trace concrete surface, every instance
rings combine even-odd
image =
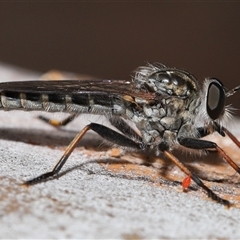
[[[228,209],[208,199],[205,194],[194,185],[187,193],[183,192],[180,183],[184,176],[180,174],[179,182],[166,179],[158,173],[156,178],[156,168],[132,164],[119,164],[119,167],[110,168],[110,164],[120,160],[112,157],[111,151],[103,150],[93,151],[98,141],[95,135],[89,134],[73,153],[63,169],[64,174],[60,178],[26,188],[20,185],[24,181],[51,169],[63,152],[67,145],[84,124],[90,121],[87,116],[77,119],[66,127],[66,130],[57,130],[35,118],[39,113],[29,113],[18,111],[12,112],[0,112],[0,179],[1,183],[0,198],[0,238],[64,238],[99,239],[185,239],[202,238],[240,239],[240,210],[237,206],[240,202],[239,194],[239,177],[231,170],[225,183],[221,183],[221,190],[235,203],[236,207]],[[0,64],[0,81],[11,80],[36,79],[40,75],[30,72],[26,72],[11,66]],[[210,171],[210,175],[217,165],[204,163]],[[227,169],[226,165],[220,165],[219,177]],[[214,189],[218,194],[222,194],[218,185],[214,187],[216,183],[212,183]],[[173,167],[169,173],[172,177],[179,172]],[[108,164],[99,164],[98,161],[111,159]],[[62,118],[64,114],[56,114],[55,117]],[[195,162],[196,166],[201,166],[202,162]],[[238,158],[239,154],[238,149],[234,148]],[[235,181],[231,182],[231,177],[235,177]],[[88,148],[82,147],[86,144]],[[205,182],[209,185],[212,182]]]

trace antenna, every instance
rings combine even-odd
[[[236,87],[226,93],[225,96],[228,97],[234,94],[235,93],[240,89],[240,85]]]

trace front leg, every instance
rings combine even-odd
[[[205,127],[199,127],[198,129],[197,127],[198,134],[199,132],[199,137],[201,138],[211,134],[212,133],[209,128]],[[225,131],[224,133],[225,129],[221,127],[219,126],[221,125],[215,124],[213,129],[211,130],[214,131],[218,132],[221,136],[225,137]]]
[[[240,169],[238,165],[225,153],[223,149],[222,149],[215,143],[214,142],[200,139],[190,138],[184,138],[182,137],[178,139],[178,141],[182,146],[193,149],[197,149],[201,150],[208,149],[213,149],[217,150],[220,155],[226,160],[231,167],[235,169],[235,171],[239,173],[240,175]]]

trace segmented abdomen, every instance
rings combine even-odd
[[[37,110],[41,111],[56,112],[91,113],[99,113],[101,114],[108,113],[116,115],[122,115],[125,110],[124,102],[121,96],[115,94],[97,93],[87,93],[69,94],[67,95],[55,93],[48,94],[36,93],[23,93],[5,90],[1,92],[0,108],[4,110],[15,110],[20,109],[30,111]]]

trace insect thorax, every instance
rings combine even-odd
[[[177,143],[177,138],[189,136],[194,137],[197,133],[194,122],[198,113],[199,107],[201,100],[199,96],[199,88],[196,79],[189,73],[182,70],[172,69],[162,66],[158,67],[151,65],[150,66],[138,69],[134,79],[137,89],[144,89],[149,92],[152,92],[156,94],[155,100],[151,102],[144,101],[143,99],[134,99],[139,107],[134,107],[126,112],[128,116],[136,125],[141,132],[144,141],[146,145],[150,145],[154,147],[162,142],[166,143],[170,147]]]

